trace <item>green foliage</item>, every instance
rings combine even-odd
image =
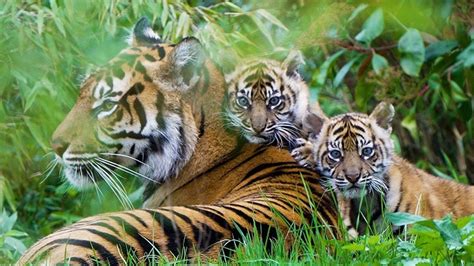
[[[111,190],[102,183],[96,191],[80,192],[63,183],[59,167],[48,167],[53,157],[49,142],[55,128],[74,104],[82,77],[93,68],[104,64],[122,48],[133,24],[142,16],[148,16],[164,40],[175,41],[186,35],[196,35],[203,43],[212,59],[227,71],[239,57],[261,55],[279,58],[290,48],[303,49],[307,63],[302,73],[309,84],[313,95],[329,115],[347,111],[370,111],[380,100],[391,101],[396,107],[397,116],[393,124],[397,150],[420,167],[445,178],[474,183],[474,152],[473,93],[474,35],[469,31],[471,16],[468,0],[452,1],[391,1],[373,2],[347,1],[236,1],[228,2],[207,0],[175,1],[158,0],[116,1],[23,1],[7,0],[0,2],[0,193],[0,207],[18,216],[2,214],[2,221],[8,221],[2,230],[2,237],[13,230],[9,237],[30,244],[60,227],[86,216],[124,208]],[[353,243],[332,240],[314,233],[316,225],[294,231],[303,241],[297,241],[294,252],[285,255],[279,247],[275,254],[268,253],[260,239],[248,238],[247,247],[238,251],[237,261],[268,263],[293,261],[310,263],[314,260],[323,264],[390,263],[446,263],[472,260],[472,219],[454,222],[456,229],[446,221],[442,225],[434,221],[422,221],[412,226],[415,238],[399,241],[389,235],[361,237]],[[138,182],[121,172],[124,177],[125,187],[134,206],[140,206]],[[12,251],[12,245],[19,247],[17,240],[1,241],[0,259],[11,262],[20,254]],[[444,245],[442,255],[435,255],[421,239],[428,241],[428,235],[437,239],[433,245]],[[16,232],[28,232],[28,239]],[[275,242],[280,248],[284,242]]]
[[[19,255],[23,253],[27,249],[22,239],[28,236],[26,233],[13,229],[14,226],[17,221],[17,214],[8,215],[8,213],[3,209],[0,215],[0,261],[4,262],[13,260]]]
[[[436,264],[446,262],[457,264],[474,261],[474,215],[469,216],[453,221],[449,215],[439,220],[429,220],[419,216],[405,213],[391,213],[389,219],[395,224],[401,226],[412,225],[408,230],[412,238],[408,241],[403,241],[398,244],[399,248],[404,250],[401,254],[405,261],[409,259],[412,261],[425,257],[423,260],[432,264]]]

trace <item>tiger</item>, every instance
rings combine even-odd
[[[304,126],[310,132],[309,139],[298,139],[299,147],[292,150],[292,155],[298,163],[315,169],[325,179],[322,183],[327,190],[335,191],[343,222],[346,227],[351,238],[355,238],[369,230],[381,231],[387,223],[382,220],[384,211],[414,213],[430,219],[439,219],[446,215],[451,214],[453,218],[457,218],[474,214],[474,186],[470,186],[434,176],[416,167],[404,159],[394,154],[394,145],[390,137],[392,129],[391,123],[396,111],[392,105],[381,101],[370,115],[359,113],[345,113],[331,118],[308,112],[304,119]],[[401,228],[393,226],[393,233],[400,232]]]
[[[302,119],[309,105],[309,88],[297,70],[305,63],[301,51],[292,50],[282,62],[276,60],[264,58],[257,58],[246,60],[235,66],[233,71],[225,75],[227,89],[226,114],[230,126],[238,130],[241,135],[251,143],[264,144],[270,145],[275,144],[282,148],[294,147],[295,139],[306,136],[301,129]],[[313,112],[321,112],[319,104],[315,103],[312,107]]]
[[[29,263],[111,264],[144,263],[156,261],[158,255],[171,259],[178,257],[191,260],[204,259],[214,262],[219,255],[229,256],[246,233],[257,232],[263,239],[273,239],[281,232],[291,246],[290,225],[319,224],[320,233],[332,238],[340,238],[336,206],[319,183],[319,175],[298,165],[287,152],[276,147],[247,143],[227,129],[222,109],[226,94],[224,76],[208,58],[197,38],[188,37],[174,45],[163,42],[144,17],[134,25],[130,46],[124,49],[105,66],[92,74],[82,83],[78,100],[52,136],[52,146],[57,156],[61,159],[65,174],[73,186],[85,188],[99,181],[103,173],[111,174],[115,168],[137,167],[145,186],[144,203],[141,209],[107,213],[86,218],[44,237],[27,250],[18,262],[19,266]]]

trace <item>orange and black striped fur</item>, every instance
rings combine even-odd
[[[102,179],[104,173],[111,174],[115,167],[131,166],[138,160],[139,171],[146,177],[147,194],[144,209],[111,213],[91,217],[64,228],[42,239],[27,250],[18,263],[36,262],[86,264],[100,262],[114,265],[150,261],[158,254],[171,258],[177,256],[188,258],[202,257],[215,259],[225,246],[237,243],[226,240],[239,239],[242,233],[256,231],[264,238],[275,237],[277,230],[287,233],[289,226],[284,220],[297,224],[317,222],[328,225],[323,234],[337,235],[337,210],[320,185],[318,175],[297,165],[288,152],[276,148],[240,142],[239,138],[226,130],[221,110],[225,95],[224,78],[205,57],[199,42],[193,38],[186,39],[175,45],[163,44],[149,26],[145,18],[135,25],[132,47],[126,49],[105,68],[89,77],[82,86],[78,101],[53,136],[53,147],[66,169],[66,175],[76,186],[86,186]],[[154,182],[162,182],[159,186]]]
[[[358,113],[350,113],[339,115],[329,119],[322,116],[309,113],[304,120],[304,126],[311,133],[308,141],[302,139],[298,141],[302,146],[293,150],[292,154],[300,164],[312,167],[325,179],[323,183],[327,189],[335,191],[344,223],[348,227],[349,233],[353,238],[365,232],[368,225],[377,227],[383,224],[381,220],[383,211],[394,212],[405,212],[421,215],[428,218],[437,219],[449,214],[456,218],[474,214],[474,187],[433,176],[417,168],[405,160],[393,154],[393,144],[390,138],[391,128],[391,122],[394,115],[394,106],[381,102],[370,115]]]
[[[300,66],[304,64],[302,54],[297,51],[291,51],[285,60],[281,62],[275,60],[258,58],[244,61],[236,66],[232,73],[225,75],[227,91],[226,114],[229,124],[239,131],[251,143],[275,144],[280,147],[294,147],[293,143],[296,138],[303,137],[301,127],[302,119],[308,108],[309,96],[308,87],[297,71]],[[319,110],[319,105],[315,104],[312,108]]]

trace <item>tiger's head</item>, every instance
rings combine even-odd
[[[300,52],[292,51],[283,62],[266,59],[257,59],[246,61],[238,65],[233,72],[225,76],[226,80],[227,92],[226,114],[229,124],[239,130],[247,140],[253,143],[275,143],[280,146],[286,146],[299,136],[301,122],[308,105],[309,92],[307,86],[297,71],[298,67],[304,63]]]
[[[387,189],[384,176],[391,162],[393,151],[393,144],[390,138],[391,124],[394,114],[393,105],[381,102],[370,115],[358,113],[348,113],[336,116],[330,119],[313,113],[308,113],[304,120],[304,126],[310,133],[310,141],[313,145],[313,159],[317,170],[324,179],[323,183],[327,189],[334,190],[341,193],[347,198],[357,198],[362,196],[367,192],[374,191],[384,193]]]
[[[114,169],[119,168],[128,172],[126,166],[138,165],[140,176],[155,182],[160,182],[171,176],[176,175],[178,170],[188,161],[197,142],[200,112],[200,108],[195,108],[192,103],[196,101],[190,92],[203,85],[202,74],[205,57],[200,42],[194,38],[186,38],[174,45],[161,43],[159,36],[154,33],[146,18],[141,18],[134,27],[131,46],[123,50],[105,66],[99,69],[86,78],[81,86],[79,98],[72,109],[53,134],[52,145],[58,159],[63,166],[65,176],[72,185],[79,188],[91,186],[100,177],[104,179],[111,176]]]

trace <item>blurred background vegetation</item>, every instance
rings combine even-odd
[[[474,184],[474,125],[473,120],[474,8],[471,0],[358,1],[298,0],[264,1],[168,0],[116,0],[84,1],[28,0],[24,1],[6,0],[0,3],[0,206],[3,212],[0,218],[0,259],[15,259],[26,246],[59,227],[89,215],[123,209],[110,191],[102,186],[103,196],[93,192],[79,192],[67,185],[61,177],[59,169],[53,169],[47,179],[48,165],[53,157],[49,142],[52,132],[75,102],[81,78],[93,68],[104,64],[124,46],[130,29],[139,17],[146,16],[152,20],[155,28],[165,40],[174,41],[192,34],[202,41],[212,59],[228,72],[236,58],[251,56],[282,57],[290,49],[301,49],[307,58],[302,73],[311,88],[313,101],[318,100],[329,115],[350,111],[369,112],[381,99],[395,104],[397,114],[394,129],[397,151],[421,168],[445,178],[453,178],[461,182]],[[132,201],[140,207],[138,182],[129,179],[127,186]]]

